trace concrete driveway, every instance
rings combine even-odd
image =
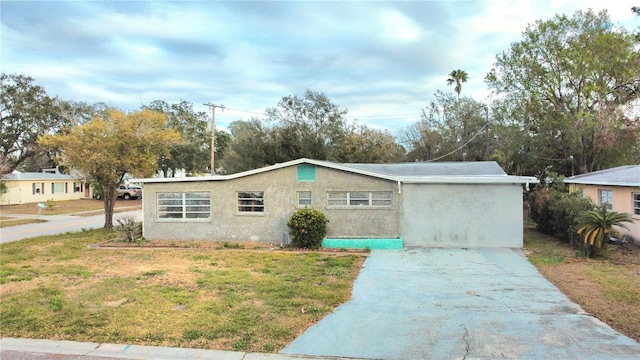
[[[498,248],[453,249],[445,248],[410,248],[397,251],[374,250],[366,261],[360,275],[354,285],[352,300],[344,304],[309,329],[287,346],[280,353],[382,359],[493,359],[500,358],[523,359],[640,359],[640,344],[585,313],[538,273],[519,250]]]

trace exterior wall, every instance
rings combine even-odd
[[[473,184],[402,184],[402,202],[399,228],[407,246],[479,247],[506,247],[521,248],[523,243],[522,187],[515,184],[495,185]]]
[[[572,189],[584,192],[582,196],[589,197],[597,205],[599,205],[599,190],[608,190],[612,191],[613,199],[612,210],[618,212],[630,214],[632,216],[633,224],[626,224],[629,230],[621,228],[617,229],[623,234],[632,237],[636,243],[640,244],[640,215],[634,214],[633,203],[633,193],[640,193],[640,187],[605,186],[601,185],[572,184]]]
[[[297,191],[312,191],[312,208],[322,211],[330,221],[327,225],[327,237],[353,237],[357,236],[384,237],[394,237],[398,235],[398,225],[396,212],[398,208],[397,185],[393,182],[316,166],[316,181],[297,181],[297,166],[292,166],[235,179],[222,181],[205,181],[162,183],[144,183],[143,209],[144,208],[143,234],[146,239],[188,240],[198,239],[209,240],[256,241],[267,243],[279,243],[288,238],[287,221],[297,208]],[[211,191],[211,219],[203,220],[167,220],[157,218],[157,192],[189,192],[191,191]],[[392,207],[388,208],[356,209],[352,208],[333,208],[327,206],[327,191],[393,191]],[[264,191],[265,213],[237,213],[237,191]]]
[[[84,190],[85,185],[83,181],[79,180],[43,180],[37,179],[35,180],[4,180],[7,187],[7,192],[0,197],[0,205],[11,205],[25,203],[34,203],[45,202],[51,199],[55,201],[73,200],[86,198]],[[66,183],[66,192],[58,193],[52,193],[52,183]],[[45,189],[39,193],[33,194],[33,186],[34,182],[41,189]],[[74,183],[78,184],[82,183],[82,191],[74,192]]]

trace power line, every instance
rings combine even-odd
[[[489,124],[490,123],[485,123],[485,124],[475,135],[462,145],[456,149],[446,154],[441,156],[434,159],[431,159],[425,161],[427,162],[432,162],[446,157],[462,149],[463,148],[476,138]]]

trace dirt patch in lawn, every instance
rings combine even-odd
[[[539,233],[531,226],[525,229],[525,252],[531,261],[547,279],[555,285],[574,302],[578,304],[588,313],[596,317],[622,333],[640,342],[640,339],[640,272],[640,247],[630,244],[623,245],[609,244],[603,256],[595,259],[589,259],[578,256],[569,244],[563,243],[552,237]]]

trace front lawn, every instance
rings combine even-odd
[[[101,229],[69,234],[36,238],[0,245],[0,336],[201,348],[257,352],[276,352],[335,307],[349,299],[353,282],[365,257],[361,254],[302,252],[285,252],[265,250],[237,250],[230,246],[206,249],[151,249],[147,248],[89,249],[88,245],[105,241],[116,236],[106,230]]]
[[[603,258],[589,259],[577,256],[575,250],[568,244],[562,242],[555,238],[538,232],[533,223],[526,223],[525,227],[524,250],[530,260],[544,276],[564,293],[574,302],[578,304],[588,313],[596,317],[622,333],[640,342],[640,248],[632,245],[623,246],[610,244]]]

